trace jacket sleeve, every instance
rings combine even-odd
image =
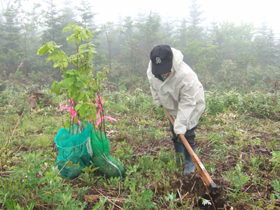
[[[158,95],[158,93],[151,85],[150,88],[152,95],[154,101],[157,106],[162,106],[162,104]]]
[[[153,86],[153,81],[154,77],[153,79],[154,76],[151,71],[150,62],[148,68],[147,72],[147,76],[150,84],[150,88],[152,96],[154,101],[157,106],[162,106],[162,103],[159,97],[158,92]]]
[[[186,130],[192,128],[188,128],[189,126],[190,119],[192,115],[196,108],[196,96],[199,92],[199,86],[198,84],[194,82],[194,75],[191,75],[191,74],[186,77],[182,79],[182,86],[179,93],[178,111],[174,125],[174,131],[177,135],[180,134],[185,134]]]

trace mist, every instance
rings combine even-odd
[[[65,53],[72,54],[76,52],[76,47],[73,43],[69,44],[66,40],[69,33],[62,33],[63,29],[69,24],[76,24],[90,29],[93,35],[92,41],[97,52],[92,61],[96,71],[102,71],[103,67],[109,68],[108,81],[116,84],[125,89],[136,88],[130,85],[135,78],[139,81],[138,86],[142,86],[146,81],[146,71],[149,60],[149,53],[154,46],[160,44],[166,44],[178,49],[183,53],[185,62],[197,73],[206,89],[212,89],[221,86],[229,89],[234,88],[251,90],[253,86],[265,84],[265,89],[272,89],[270,80],[275,81],[280,76],[275,73],[279,70],[280,62],[279,56],[280,44],[274,27],[274,21],[268,22],[276,10],[271,7],[271,14],[267,9],[267,4],[256,3],[253,8],[251,3],[244,3],[241,8],[238,1],[234,3],[200,1],[175,1],[170,6],[163,4],[159,1],[135,3],[124,1],[110,2],[107,6],[99,2],[92,2],[87,0],[79,1],[62,1],[58,2],[50,0],[45,2],[19,1],[1,1],[2,10],[1,15],[1,40],[0,61],[2,65],[0,74],[3,80],[13,77],[19,77],[34,81],[39,78],[40,82],[46,82],[51,84],[53,80],[61,78],[61,73],[58,68],[53,68],[51,64],[45,62],[44,58],[37,55],[38,49],[47,42],[53,41],[60,46]],[[262,69],[271,69],[269,75]],[[239,81],[240,76],[245,79]],[[260,81],[259,77],[263,77]]]

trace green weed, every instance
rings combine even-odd
[[[270,159],[270,163],[271,161],[274,166],[274,169],[279,168],[280,164],[280,151],[273,151],[272,154],[272,158]]]
[[[124,179],[116,178],[107,179],[94,171],[92,167],[85,168],[85,172],[76,179],[70,182],[61,178],[58,169],[53,166],[57,156],[55,150],[52,146],[55,134],[62,125],[66,118],[60,108],[37,107],[31,112],[25,113],[5,151],[0,154],[1,179],[0,186],[0,206],[4,209],[32,209],[36,208],[57,209],[83,209],[87,204],[84,199],[84,194],[91,193],[97,189],[104,194],[92,209],[105,209],[112,208],[113,197],[118,195],[123,200],[117,204],[126,209],[185,209],[194,208],[194,203],[199,199],[199,195],[190,194],[183,200],[178,202],[175,189],[172,183],[177,182],[180,178],[184,184],[186,178],[176,175],[182,173],[182,167],[176,163],[172,142],[167,142],[171,137],[168,127],[168,122],[161,107],[156,107],[150,95],[136,89],[129,94],[124,91],[110,93],[104,92],[107,99],[105,113],[117,119],[115,123],[107,123],[106,130],[110,136],[110,144],[114,158],[125,166],[127,175]],[[207,109],[204,113],[198,127],[197,142],[199,146],[198,154],[207,170],[215,180],[226,179],[225,184],[226,193],[223,199],[232,205],[249,205],[255,209],[262,209],[269,205],[276,205],[279,198],[278,180],[279,170],[278,146],[279,123],[276,121],[264,119],[280,109],[276,102],[273,108],[270,101],[265,102],[268,96],[256,93],[248,94],[242,94],[235,91],[225,93],[219,92],[206,93],[206,99],[209,103]],[[11,135],[20,116],[16,104],[23,99],[3,93],[0,97],[7,98],[2,102],[0,129],[0,146],[4,145]],[[270,197],[260,198],[253,194],[256,186],[261,194],[265,192],[269,183],[274,187]],[[59,95],[55,102],[56,106],[62,101],[67,100]],[[11,93],[13,88],[9,87],[3,92]],[[70,197],[70,192],[75,192],[78,197]],[[267,159],[270,155],[267,151],[271,151],[272,159]],[[53,95],[48,93],[49,97],[53,99]],[[278,119],[276,115],[270,119]],[[15,87],[14,94],[19,90]]]
[[[48,164],[48,160],[42,158],[42,151],[37,153],[33,153],[21,154],[24,161],[20,164],[21,166],[14,167],[14,169],[9,178],[1,178],[0,198],[4,198],[0,201],[4,206],[8,208],[12,206],[15,207],[19,205],[28,208],[31,206],[36,206],[45,205],[52,209],[75,209],[80,208],[86,206],[82,202],[76,201],[71,200],[71,193],[72,193],[70,185],[64,184],[63,179],[58,176],[60,170]]]
[[[236,165],[234,170],[230,172],[226,173],[228,174],[223,174],[223,177],[230,181],[233,184],[235,193],[237,193],[241,191],[243,186],[250,180],[249,176],[243,172],[242,171],[243,168],[245,163],[240,163]]]

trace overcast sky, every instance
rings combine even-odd
[[[280,28],[279,23],[280,17],[279,6],[280,1],[276,0],[197,0],[197,4],[201,5],[201,10],[204,11],[203,16],[206,18],[205,23],[211,23],[214,19],[218,22],[225,21],[232,21],[240,24],[242,20],[246,23],[254,23],[255,27],[259,27],[263,21],[267,22],[269,27],[272,27],[275,33],[280,33]],[[94,12],[99,13],[96,17],[97,20],[102,22],[109,21],[117,21],[118,15],[123,17],[128,16],[136,17],[139,12],[148,13],[151,11],[158,12],[165,17],[179,17],[177,18],[189,17],[189,7],[191,3],[191,0],[172,0],[168,1],[158,0],[141,0],[137,1],[129,0],[114,0],[106,1],[94,0],[92,1]]]
[[[201,16],[205,18],[204,24],[209,25],[214,20],[218,22],[227,21],[234,22],[239,25],[242,21],[246,23],[253,23],[256,27],[260,27],[261,23],[265,21],[268,25],[268,27],[272,27],[275,35],[280,36],[280,28],[279,23],[280,17],[279,6],[280,0],[197,0],[197,3],[201,6],[200,10],[205,12]],[[170,17],[173,19],[177,18],[180,19],[189,17],[189,7],[191,3],[191,0],[172,0],[168,1],[164,0],[92,0],[91,2],[93,6],[93,12],[98,14],[94,17],[98,24],[106,23],[108,21],[117,22],[119,16],[123,17],[130,16],[134,19],[140,11],[141,12],[147,14],[151,11],[160,13],[161,17]],[[72,0],[74,5],[79,5],[82,0]],[[41,2],[37,0],[27,0],[26,4],[33,4],[30,2]],[[57,3],[63,4],[64,0],[57,0]]]

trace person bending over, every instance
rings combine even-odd
[[[195,171],[195,166],[189,153],[178,136],[179,134],[183,134],[194,151],[196,150],[195,131],[200,118],[205,108],[204,89],[196,74],[183,60],[183,54],[178,50],[167,45],[158,45],[152,49],[150,56],[150,60],[147,71],[147,75],[150,85],[152,96],[157,106],[163,106],[171,116],[175,119],[174,126],[169,122],[176,155],[176,162],[179,163],[179,153],[184,153],[184,170],[183,174],[186,175]]]

